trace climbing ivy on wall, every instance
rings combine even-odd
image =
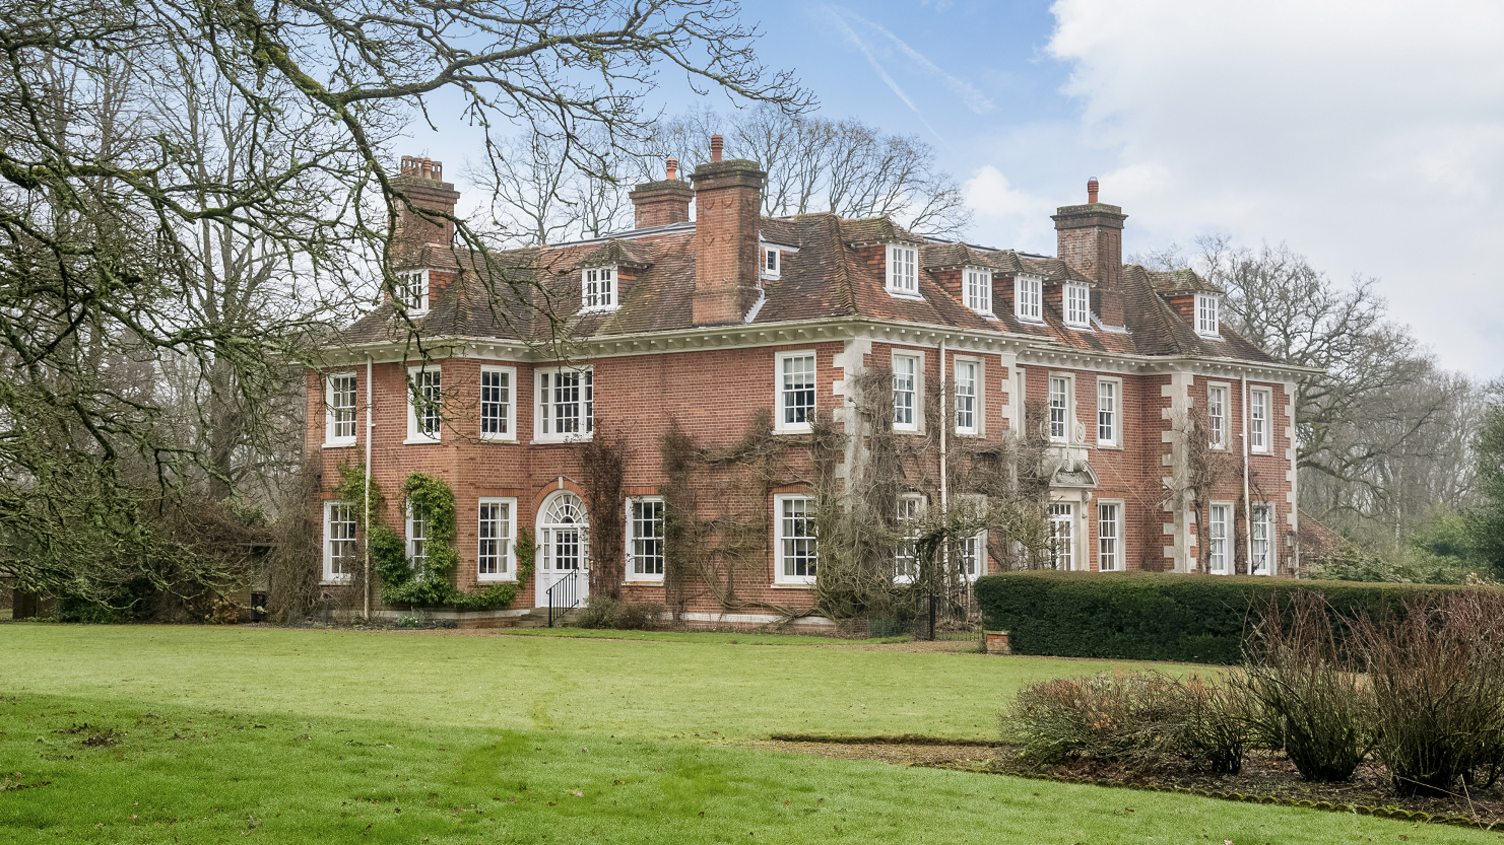
[[[383,496],[373,480],[366,489],[363,466],[340,466],[342,479],[337,491],[342,500],[355,503],[356,517],[367,539],[372,562],[382,584],[382,603],[430,607],[452,607],[458,610],[484,610],[508,607],[532,575],[535,555],[532,533],[524,528],[520,530],[514,547],[518,564],[517,581],[496,583],[476,592],[460,591],[454,584],[454,572],[459,562],[455,500],[452,490],[443,480],[415,471],[401,487],[406,506],[420,510],[426,517],[425,564],[419,569],[408,559],[405,539],[381,520]],[[372,524],[366,525],[365,495],[370,495]]]

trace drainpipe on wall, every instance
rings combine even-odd
[[[946,343],[943,337],[939,346],[940,380],[940,461],[940,502],[942,519],[948,518],[948,487],[947,468],[948,427],[947,412],[954,403],[947,400],[946,387],[947,383],[946,372]],[[948,583],[949,578],[948,557],[948,543],[942,545],[942,570]]]
[[[1243,447],[1243,487],[1245,511],[1245,536],[1246,558],[1250,575],[1254,574],[1251,547],[1251,536],[1252,532],[1251,515],[1251,500],[1249,474],[1249,450],[1250,446],[1248,437],[1249,419],[1249,409],[1248,405],[1249,395],[1246,374],[1241,377],[1242,395],[1242,432],[1241,436]]]
[[[372,379],[373,363],[372,358],[368,353],[366,364],[366,425],[363,500],[364,516],[362,524],[366,526],[366,536],[364,560],[364,577],[363,618],[369,622],[371,598],[369,531],[372,440],[375,424],[373,416],[373,390]]]

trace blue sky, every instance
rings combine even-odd
[[[771,67],[794,68],[830,117],[855,117],[891,132],[916,134],[934,146],[942,166],[964,185],[977,219],[968,237],[985,244],[1054,253],[1054,235],[1048,215],[1059,205],[1083,202],[1087,177],[1102,178],[1102,201],[1121,205],[1128,214],[1125,254],[1222,232],[1247,245],[1286,242],[1342,283],[1354,275],[1377,278],[1396,320],[1408,324],[1444,365],[1488,380],[1504,375],[1504,287],[1498,260],[1504,187],[1504,64],[1495,53],[1504,40],[1504,4],[1471,0],[1223,3],[1204,0],[1063,0],[1053,3],[951,1],[819,3],[747,0],[742,17],[762,24],[761,58]],[[445,161],[463,159],[459,135],[437,138],[415,131],[413,141]],[[664,93],[673,111],[696,100],[666,71]]]

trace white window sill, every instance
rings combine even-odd
[[[812,430],[812,426],[806,425],[801,427],[793,427],[775,428],[774,435],[790,435],[810,433]]]
[[[1198,332],[1197,336],[1203,339],[1219,341],[1223,341],[1225,339],[1219,333],[1215,334],[1202,334]]]
[[[442,443],[442,440],[438,438],[414,438],[410,437],[401,442],[404,445],[437,445]]]
[[[815,584],[815,580],[811,577],[808,581],[792,582],[775,582],[769,586],[772,589],[810,590],[814,588]]]
[[[515,445],[518,441],[515,436],[480,435],[480,441],[486,443],[509,444]]]
[[[663,575],[651,576],[633,576],[629,575],[623,583],[624,586],[646,586],[661,585],[665,582]]]
[[[512,573],[504,573],[502,574],[496,574],[478,575],[477,579],[477,583],[515,583],[517,579]]]
[[[1000,319],[991,311],[974,311],[974,313],[986,320],[996,322]]]
[[[347,448],[355,447],[358,443],[352,439],[348,441],[327,442],[322,445],[322,448],[326,449]]]
[[[323,579],[319,581],[319,586],[350,586],[354,580],[351,576],[343,579],[335,580]]]
[[[1101,450],[1123,451],[1125,447],[1118,444],[1097,444],[1095,448]]]
[[[916,301],[924,301],[924,297],[920,294],[916,293],[904,292],[897,291],[885,288],[887,293],[894,298]]]
[[[581,307],[577,313],[581,315],[590,314],[597,314],[612,313],[620,307],[613,304],[613,306],[603,307],[598,306],[594,307]]]
[[[980,437],[981,433],[976,430],[959,430],[959,429],[954,432],[957,437]]]
[[[1095,333],[1095,330],[1088,324],[1078,324],[1064,323],[1063,325],[1071,330]]]

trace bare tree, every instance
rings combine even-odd
[[[755,30],[737,23],[738,6],[726,0],[505,4],[472,0],[243,2],[215,6],[171,0],[25,0],[0,11],[0,304],[0,575],[42,591],[102,589],[129,577],[214,577],[155,538],[143,517],[146,478],[161,492],[210,476],[223,494],[239,480],[234,455],[285,396],[286,367],[308,359],[311,341],[351,314],[380,287],[396,290],[389,266],[390,222],[402,208],[424,219],[454,222],[460,246],[484,251],[487,239],[458,219],[412,207],[392,169],[391,135],[412,116],[430,119],[427,97],[448,90],[463,100],[468,119],[485,129],[527,127],[547,137],[572,139],[566,157],[583,171],[603,172],[618,138],[639,135],[648,122],[639,107],[664,66],[683,72],[689,86],[802,109],[810,100],[785,74],[769,74],[754,58]],[[205,438],[186,438],[174,431],[164,398],[201,407]],[[200,372],[201,383],[170,388],[160,378],[169,369]],[[605,142],[581,141],[590,126],[600,127]]]

